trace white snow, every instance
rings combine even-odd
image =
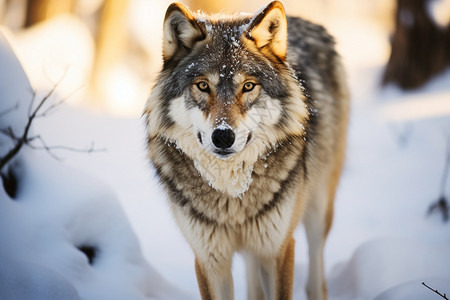
[[[164,279],[145,261],[138,241],[127,218],[112,189],[106,184],[89,174],[54,159],[45,151],[34,150],[25,147],[6,168],[13,171],[18,179],[18,191],[16,196],[10,197],[2,187],[0,193],[0,299],[118,299],[186,299],[185,293],[174,287]],[[11,127],[16,136],[21,136],[28,114],[32,91],[26,76],[4,38],[0,34],[0,62],[2,66],[0,85],[1,112],[0,128],[5,129]],[[81,127],[75,123],[74,135],[64,130],[65,119],[58,122],[62,127],[51,124],[47,131],[37,118],[29,136],[41,135],[49,144],[53,146],[51,135],[44,134],[49,131],[68,134],[68,145],[77,140],[74,136]],[[2,158],[13,146],[9,137],[0,135],[0,154]],[[96,250],[92,265],[88,261],[87,256],[78,249],[88,247]],[[71,112],[69,120],[78,121]],[[39,103],[40,95],[36,96],[35,106]],[[19,107],[11,110],[17,103]]]
[[[41,134],[48,145],[62,145],[77,148],[88,148],[93,140],[96,146],[108,151],[89,154],[60,150],[53,151],[62,161],[55,160],[45,151],[25,148],[14,162],[19,178],[19,194],[12,200],[0,186],[0,299],[198,299],[193,254],[175,224],[165,196],[146,158],[144,122],[138,117],[121,119],[64,104],[55,113],[36,121],[32,134]],[[347,159],[336,201],[334,224],[325,249],[326,270],[330,299],[439,299],[437,295],[423,286],[424,282],[443,293],[450,294],[450,223],[443,223],[439,214],[426,215],[429,205],[439,197],[439,187],[446,154],[446,142],[450,134],[450,113],[447,102],[450,97],[450,69],[417,91],[403,92],[392,86],[381,90],[379,83],[386,58],[384,48],[388,38],[369,25],[349,23],[345,26],[335,27],[338,45],[347,66],[352,94],[352,104]],[[0,129],[10,124],[16,133],[21,133],[31,97],[29,82],[14,55],[0,34],[0,114],[20,103],[17,109],[0,117]],[[300,225],[295,234],[297,240],[294,299],[307,299],[304,290],[308,260],[304,230]],[[236,256],[234,267],[236,299],[244,299],[246,294],[244,269],[241,257]],[[89,245],[99,250],[92,265],[78,248]],[[6,136],[0,134],[0,156],[12,146]],[[18,49],[16,53],[26,56],[20,61],[29,62],[26,51]],[[55,99],[60,99],[66,93],[56,90]],[[445,190],[450,196],[450,185]]]
[[[42,265],[31,262],[27,262],[22,260],[8,258],[0,256],[0,293],[2,299],[15,300],[22,300],[26,299],[41,300],[55,299],[64,300],[81,300],[81,299],[73,284],[72,284],[60,274]]]

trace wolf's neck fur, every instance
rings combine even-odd
[[[211,157],[205,159],[201,157],[194,158],[194,165],[204,179],[208,182],[210,186],[222,192],[224,192],[234,197],[241,197],[249,188],[252,181],[253,163],[247,163],[244,161],[235,162],[232,158],[226,161],[221,160],[210,154],[206,154]]]
[[[264,144],[251,143],[243,151],[228,159],[221,159],[212,154],[199,145],[196,139],[192,136],[188,134],[176,136],[171,135],[170,139],[167,135],[166,137],[167,141],[190,158],[193,162],[195,167],[204,180],[212,187],[233,197],[241,197],[249,188],[252,182],[252,174],[255,162],[261,158],[261,153],[268,153],[272,145]]]

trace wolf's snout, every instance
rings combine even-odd
[[[230,148],[233,144],[235,140],[235,133],[230,129],[217,129],[213,131],[212,136],[212,141],[215,147],[219,148],[220,149],[225,149]]]

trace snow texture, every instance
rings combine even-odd
[[[2,246],[0,250],[0,299],[19,299],[23,300],[48,299],[163,299],[186,299],[186,296],[166,282],[144,259],[137,239],[115,195],[106,184],[83,171],[78,170],[54,159],[44,151],[31,150],[25,147],[8,166],[18,180],[18,189],[15,197],[10,197],[2,187],[0,191],[0,238]],[[0,36],[1,80],[0,96],[3,115],[0,124],[1,129],[11,126],[20,136],[26,121],[32,93],[30,85],[24,72],[3,36]],[[1,156],[12,146],[5,142],[10,138],[2,135],[1,144]]]
[[[81,300],[77,291],[73,285],[60,274],[48,268],[41,265],[29,262],[3,257],[0,257],[0,290],[2,299],[9,300],[27,300],[25,299],[42,300],[54,299],[63,300]]]

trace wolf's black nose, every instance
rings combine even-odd
[[[212,136],[212,141],[215,146],[220,149],[225,149],[230,148],[233,144],[235,140],[235,135],[232,129],[217,129],[213,131]]]

